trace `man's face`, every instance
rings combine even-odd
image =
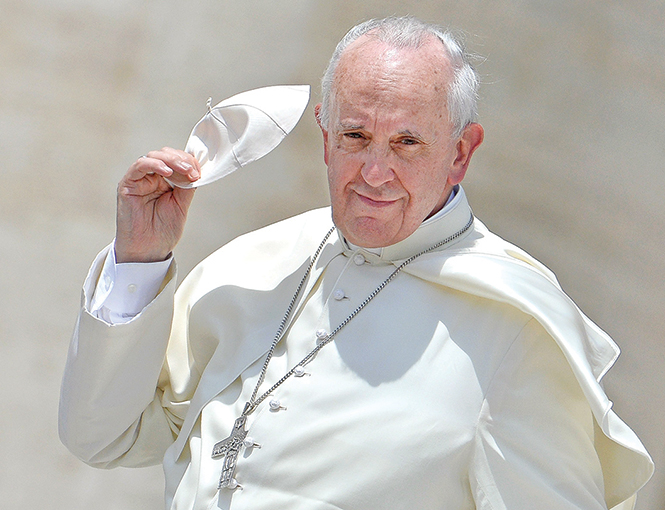
[[[441,209],[454,186],[463,179],[469,158],[461,158],[459,141],[452,138],[452,128],[446,106],[446,88],[451,72],[442,44],[434,38],[418,50],[396,50],[375,39],[363,35],[344,52],[337,69],[330,108],[330,118],[327,129],[322,125],[334,222],[350,242],[367,248],[388,246],[404,239],[414,232],[425,218]]]

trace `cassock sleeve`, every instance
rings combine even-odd
[[[98,255],[90,270],[82,296],[82,306],[71,343],[61,389],[59,416],[59,431],[62,442],[81,460],[96,467],[139,466],[160,463],[166,450],[172,443],[181,421],[163,401],[164,388],[163,365],[170,332],[173,313],[173,298],[176,279],[175,263],[169,270],[158,295],[139,315],[125,324],[111,325],[89,313],[91,297],[109,248]]]
[[[535,508],[543,510],[597,510],[606,509],[602,468],[594,444],[594,417],[586,399],[566,359],[557,344],[536,320],[531,320],[510,347],[492,380],[483,403],[476,432],[470,480],[477,508],[481,510],[531,510]]]

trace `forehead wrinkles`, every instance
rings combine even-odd
[[[393,114],[405,113],[414,114],[428,111],[441,118],[447,117],[446,102],[446,87],[448,76],[452,74],[444,48],[438,40],[433,40],[419,48],[396,49],[377,40],[360,38],[344,52],[337,68],[331,101],[331,112],[334,118],[341,114],[340,107],[344,110],[343,116],[351,115],[351,121],[369,121],[389,117]],[[362,120],[359,116],[367,117]]]

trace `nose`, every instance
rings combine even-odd
[[[391,181],[396,177],[389,162],[389,155],[385,154],[377,154],[378,151],[372,151],[365,160],[361,169],[361,174],[365,182],[371,186],[377,188]]]

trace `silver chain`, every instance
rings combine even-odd
[[[297,300],[308,277],[325,244],[335,229],[333,226],[323,238],[297,288],[282,320],[265,360],[256,385],[250,399],[246,404],[241,416],[246,416],[252,413],[257,407],[262,402],[295,373],[298,367],[304,367],[326,345],[332,341],[334,337],[374,299],[405,267],[419,257],[440,247],[458,238],[472,226],[474,218],[472,213],[469,220],[462,229],[443,240],[403,261],[380,285],[329,334],[322,339],[306,356],[271,387],[257,398],[258,391],[265,378],[266,372],[276,347],[284,334],[284,330]]]
[[[246,405],[242,415],[248,415],[267,397],[271,390],[278,386],[274,386],[267,392],[261,395],[258,400],[255,400],[260,386],[264,381],[268,366],[277,345],[281,339],[286,325],[300,293],[312,269],[325,244],[335,229],[334,225],[326,234],[313,256],[311,261],[294,294],[277,331],[274,339],[268,352],[261,371],[258,380],[251,397]],[[295,371],[295,367],[287,374],[291,375]]]

